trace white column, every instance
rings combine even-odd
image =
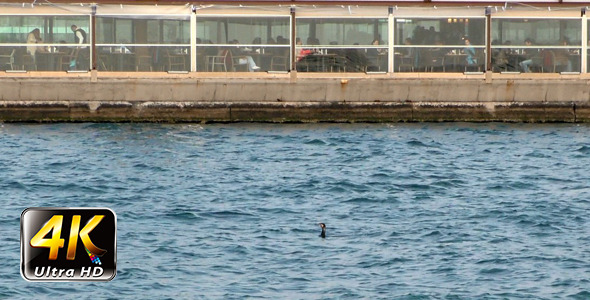
[[[582,17],[582,27],[581,36],[582,34],[581,41],[582,47],[580,55],[581,57],[581,73],[585,73],[588,71],[587,68],[587,62],[588,54],[587,56],[588,42],[588,21],[585,10],[583,10]]]
[[[196,49],[196,37],[197,39],[196,33],[197,29],[196,22],[196,10],[191,7],[190,22],[190,71],[192,72],[196,72],[197,68],[196,63],[197,65],[197,61],[196,56],[197,58]]]
[[[394,42],[394,20],[395,22],[393,15],[393,7],[389,7],[388,22],[388,73],[392,73],[394,69],[394,46],[393,48]]]

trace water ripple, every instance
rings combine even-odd
[[[588,234],[590,203],[590,172],[590,138],[586,124],[439,124],[238,124],[226,125],[100,124],[0,125],[0,196],[5,207],[0,213],[0,241],[5,251],[0,252],[0,299],[58,298],[73,299],[95,297],[97,288],[103,290],[105,299],[142,298],[167,299],[590,299],[590,238]],[[118,215],[118,277],[106,284],[78,283],[74,285],[26,283],[19,275],[19,217],[25,207],[46,206],[104,206],[112,208]],[[319,238],[319,222],[327,223],[327,238]]]

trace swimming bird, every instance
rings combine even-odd
[[[319,223],[319,225],[322,229],[321,234],[319,236],[323,238],[327,237],[326,236],[326,225],[323,223]]]

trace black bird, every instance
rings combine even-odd
[[[319,223],[319,227],[320,226],[322,230],[320,235],[319,236],[323,238],[327,237],[326,236],[326,225],[323,223]]]

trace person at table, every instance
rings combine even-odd
[[[261,49],[262,53],[271,54],[276,54],[277,51],[275,50],[279,50],[278,48],[274,47],[270,47],[266,49]],[[267,40],[267,45],[276,45],[277,43],[274,38],[270,37]]]
[[[465,45],[464,52],[466,55],[466,61],[468,64],[469,65],[473,65],[477,63],[476,54],[474,47],[472,46],[468,37],[464,37],[464,41]]]
[[[539,55],[539,49],[525,48],[522,53],[522,57],[525,58],[519,64],[523,72],[527,73],[531,72],[530,67],[533,63],[533,57],[535,57]],[[531,46],[533,45],[533,41],[529,38],[528,38],[526,39],[525,40],[525,46]]]
[[[367,52],[366,57],[370,62],[370,67],[379,70],[381,66],[380,66],[382,59],[380,59],[380,55],[385,55],[386,53],[385,49],[381,48],[368,48],[366,54]],[[379,46],[381,41],[377,38],[371,42],[371,45],[375,46]]]
[[[69,48],[69,47],[63,45],[67,44],[68,43],[64,40],[60,40],[59,43],[62,46],[58,46],[56,50],[58,51],[56,52],[63,53],[67,53]]]
[[[492,57],[494,66],[505,71],[512,70],[516,67],[510,63],[511,50],[508,48],[501,48],[496,50],[494,49],[492,53]],[[493,44],[497,44],[499,43],[496,39],[491,43]],[[511,45],[510,40],[503,44],[506,45]]]
[[[301,61],[302,59],[308,55],[312,54],[314,52],[310,49],[306,49],[301,47],[303,46],[301,38],[297,37],[296,40],[296,47],[301,49],[299,51],[299,52],[297,55],[297,61]]]
[[[567,72],[571,72],[572,70],[572,62],[569,57],[570,55],[569,50],[565,48],[559,48],[561,49],[556,49],[553,51],[555,56],[554,59],[555,59],[554,64],[557,65],[561,66],[565,66],[565,71]],[[569,44],[567,40],[568,39],[564,39],[559,43],[563,46],[567,46]]]
[[[367,49],[367,56],[370,57],[376,57],[379,55],[385,54],[385,49],[379,48],[369,48],[371,49]],[[379,46],[380,44],[380,43],[379,39],[374,39],[371,43],[371,45],[375,46]]]
[[[402,54],[401,61],[400,63],[404,65],[410,65],[413,67],[419,66],[418,65],[420,61],[420,52],[416,51],[417,50],[413,47],[408,47],[400,49],[400,53]],[[406,46],[410,46],[414,44],[414,40],[409,37],[404,40],[404,45]]]
[[[377,66],[372,65],[370,61],[367,57],[362,49],[349,48],[345,50],[345,56],[350,66],[349,70],[353,72],[370,71],[375,71],[377,68]],[[355,46],[359,45],[359,43],[354,43]]]
[[[253,72],[260,69],[256,64],[251,55],[245,55],[245,54],[241,48],[237,47],[232,47],[230,50],[233,57],[235,57],[239,59],[236,61],[238,65],[247,65],[248,70],[249,72]],[[233,44],[239,45],[239,41],[235,40],[234,40],[230,43]]]
[[[448,49],[447,49],[443,47],[444,45],[440,38],[436,37],[435,36],[435,41],[434,43],[435,47],[430,49],[430,53],[431,63],[433,67],[432,70],[437,69],[437,71],[443,71],[445,67],[444,64],[445,63],[444,58],[448,53]]]
[[[317,38],[312,37],[308,37],[307,41],[307,45],[316,46],[311,49],[311,50],[313,53],[317,53],[322,54],[322,53],[321,49],[318,49],[318,46],[321,45],[320,40]]]
[[[40,31],[38,28],[34,28],[27,36],[27,44],[35,44],[43,42],[40,36]],[[35,60],[35,56],[36,52],[46,52],[46,50],[44,47],[36,46],[27,46],[27,53],[30,54]]]
[[[414,53],[414,48],[408,47],[406,48],[404,48],[400,49],[400,53],[404,55],[404,57],[412,57]],[[404,45],[409,46],[413,44],[412,38],[409,37],[404,40]]]

